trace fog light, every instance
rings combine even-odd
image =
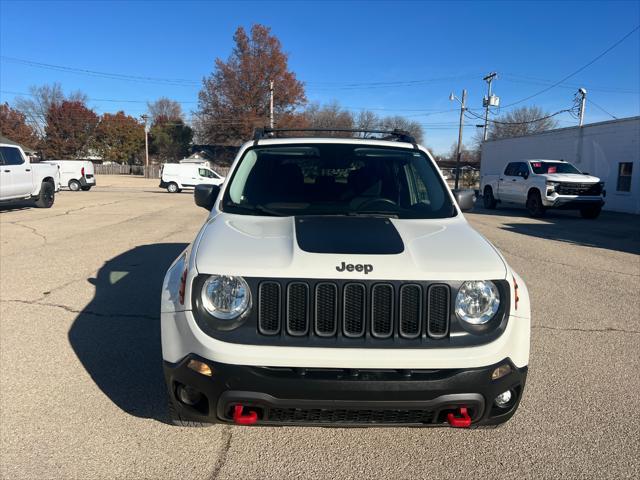
[[[507,406],[510,402],[512,398],[512,394],[511,390],[507,390],[499,395],[495,398],[495,404],[499,407],[503,408]]]
[[[197,360],[192,359],[188,362],[187,367],[192,370],[203,375],[211,377],[212,375],[212,371],[210,367],[205,363]]]
[[[492,372],[491,379],[494,380],[500,379],[510,373],[511,373],[511,369],[510,365],[506,364],[505,364],[498,367]]]
[[[191,386],[187,386],[180,384],[177,388],[177,395],[180,401],[185,404],[190,406],[194,406],[201,400],[202,394],[197,390]]]

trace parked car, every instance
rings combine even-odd
[[[0,144],[0,202],[4,204],[27,199],[34,199],[36,207],[49,208],[54,204],[56,188],[56,179],[59,173],[56,166],[40,163],[31,163],[20,146],[8,144]]]
[[[570,163],[562,160],[525,160],[510,162],[506,165],[482,164],[481,188],[485,208],[492,209],[499,203],[525,206],[532,217],[541,217],[548,208],[579,210],[583,218],[594,219],[598,217],[604,204],[605,195],[604,184],[599,178],[580,171]]]
[[[405,132],[386,132],[398,141],[349,138],[264,138],[284,133],[269,129],[241,148],[224,185],[196,185],[194,202],[211,213],[192,244],[173,262],[164,279],[161,302],[161,333],[164,370],[172,418],[177,425],[216,423],[278,425],[338,425],[491,426],[505,422],[514,414],[523,395],[529,355],[530,309],[526,285],[491,244],[468,224],[462,212],[473,207],[474,191],[450,191],[429,152]]]
[[[192,189],[199,184],[204,184],[219,185],[223,183],[224,178],[209,168],[201,164],[193,163],[166,163],[161,168],[161,177],[160,188],[166,188],[169,193],[177,193],[185,189]]]
[[[92,187],[96,185],[95,169],[92,161],[72,160],[48,160],[41,163],[46,163],[59,166],[60,172],[60,186],[68,187],[72,191],[89,191]]]

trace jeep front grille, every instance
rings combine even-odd
[[[266,280],[258,284],[258,331],[263,335],[289,335],[295,337],[311,335],[318,337],[368,338],[378,342],[387,339],[402,339],[409,340],[424,337],[438,339],[448,336],[451,295],[449,286],[444,284],[423,285],[416,283],[337,282],[327,281],[290,281]]]
[[[281,295],[280,290],[280,284],[276,282],[261,282],[259,289],[259,323],[258,327],[260,332],[267,335],[277,334],[280,330],[280,299]]]

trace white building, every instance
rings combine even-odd
[[[640,116],[621,119],[553,130],[531,135],[490,141],[485,142],[482,147],[482,161],[487,158],[493,159],[497,158],[506,164],[511,161],[534,159],[561,159],[572,163],[582,171],[600,177],[605,183],[606,197],[605,210],[640,214]]]

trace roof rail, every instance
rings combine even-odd
[[[255,128],[253,140],[256,142],[261,139],[272,138],[287,138],[286,135],[284,137],[278,134],[293,132],[304,132],[327,133],[335,132],[346,133],[382,134],[387,136],[379,139],[384,140],[395,140],[413,144],[417,149],[417,143],[414,137],[408,132],[398,129],[388,130],[366,129],[323,128],[288,128],[276,129],[265,127],[263,128]]]

